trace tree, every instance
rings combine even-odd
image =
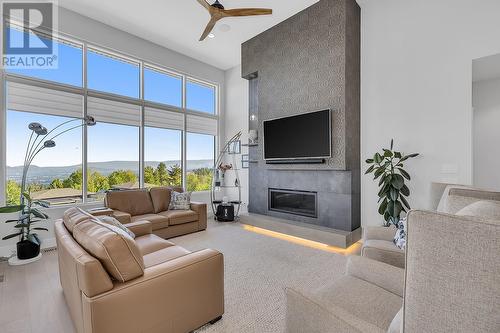
[[[182,171],[181,167],[177,164],[171,166],[168,172],[169,173],[170,183],[169,185],[172,186],[181,186],[182,184]]]
[[[155,177],[157,181],[156,185],[169,185],[169,181],[170,179],[168,171],[166,166],[165,163],[161,162],[157,167],[155,174]]]
[[[108,177],[108,181],[110,186],[112,186],[126,183],[131,182],[133,183],[137,181],[137,177],[135,173],[131,170],[116,170],[118,171],[113,171]]]
[[[210,189],[212,181],[212,173],[211,169],[207,168],[200,168],[193,171],[187,174],[187,185],[188,191],[205,191]]]
[[[82,179],[83,181],[82,169],[78,169],[72,173],[67,179],[63,180],[63,187],[66,188],[71,188],[80,190],[82,187]]]
[[[6,191],[7,196],[6,201],[7,199],[7,205],[16,205],[20,204],[20,202],[21,188],[19,184],[12,180],[8,180],[7,182]]]
[[[64,185],[62,180],[57,178],[53,180],[52,180],[51,184],[50,182],[49,188],[54,189],[64,188]]]
[[[91,192],[96,193],[100,191],[104,191],[109,189],[110,187],[109,183],[108,178],[99,173],[99,172],[96,171],[94,172],[89,173],[87,184],[88,191]]]
[[[155,177],[155,170],[154,168],[150,166],[146,166],[144,169],[144,182],[150,184],[156,184],[157,186],[157,181]]]

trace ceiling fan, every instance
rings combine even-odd
[[[217,0],[213,4],[209,4],[206,0],[196,0],[206,9],[207,9],[211,17],[211,18],[199,40],[199,41],[203,41],[210,33],[213,29],[217,21],[223,18],[228,17],[248,16],[259,15],[267,15],[272,14],[272,9],[258,8],[251,8],[229,9],[225,9],[223,5]]]

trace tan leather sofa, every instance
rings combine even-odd
[[[106,194],[105,202],[105,206],[113,210],[113,216],[125,225],[135,222],[145,220],[151,222],[153,233],[162,238],[166,239],[203,230],[207,228],[207,206],[203,203],[191,203],[190,210],[186,211],[180,210],[169,210],[171,191],[183,192],[183,188],[175,187],[171,188],[167,187],[157,187],[150,190],[131,190],[110,192]]]
[[[220,319],[224,311],[223,255],[220,252],[208,249],[192,252],[152,234],[152,223],[148,221],[131,222],[127,226],[135,235],[135,239],[119,228],[102,222],[78,208],[72,208],[65,212],[63,219],[55,222],[55,229],[58,251],[60,280],[66,301],[77,332],[82,333],[190,332],[206,324]]]

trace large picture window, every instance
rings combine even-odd
[[[45,200],[52,206],[64,204],[78,203],[82,201],[82,161],[81,128],[67,133],[63,139],[56,140],[57,148],[46,149],[34,159],[27,178],[28,189],[32,198],[38,200]],[[6,143],[7,151],[7,187],[6,192],[7,204],[18,204],[20,199],[21,183],[24,160],[28,138],[28,125],[32,122],[37,122],[50,129],[66,121],[71,120],[71,118],[41,114],[8,110],[7,115],[6,133],[7,139]]]
[[[210,189],[212,181],[212,173],[214,164],[215,152],[215,137],[211,135],[192,133],[187,133],[187,144],[186,148],[187,158],[187,189],[190,191],[205,191]]]
[[[130,57],[72,40],[57,39],[56,44],[59,51],[59,68],[50,70],[6,70],[6,133],[0,134],[6,142],[6,161],[1,161],[7,166],[5,191],[8,205],[19,203],[25,149],[30,133],[28,123],[38,122],[50,129],[69,119],[78,120],[86,115],[93,116],[97,122],[96,126],[78,127],[58,138],[55,147],[40,154],[33,162],[28,174],[28,186],[33,198],[45,200],[52,206],[101,201],[108,190],[123,190],[144,187],[167,186],[182,186],[191,191],[208,191],[211,185],[214,159],[216,150],[218,90],[216,86]],[[10,32],[16,38],[22,38],[23,32],[18,30]]]

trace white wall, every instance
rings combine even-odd
[[[397,148],[405,152],[420,152],[422,156],[407,163],[408,169],[412,175],[410,204],[415,208],[430,208],[429,196],[431,181],[454,182],[468,184],[472,183],[472,59],[500,52],[500,21],[497,16],[500,11],[500,0],[474,0],[359,0],[362,10],[362,159],[366,159],[383,146],[387,146],[391,138],[395,139]],[[364,176],[362,182],[362,225],[375,225],[382,222],[377,213],[377,184],[368,176]]]
[[[184,73],[193,77],[205,80],[220,85],[220,103],[219,107],[221,136],[225,135],[223,123],[224,115],[224,71],[212,66],[127,33],[63,8],[59,8],[59,24],[58,31],[69,36],[92,43],[98,46],[106,48]],[[66,208],[56,208],[46,211],[52,219],[43,223],[49,228],[49,232],[39,232],[43,242],[42,247],[51,247],[55,245],[53,229],[54,219],[60,218]],[[10,256],[18,239],[15,238],[7,241],[0,240],[0,256]],[[209,203],[210,199],[209,192],[193,193],[193,200]],[[12,224],[6,224],[0,219],[0,238],[12,232]],[[2,162],[0,168],[0,188],[4,188],[5,170]],[[0,142],[0,151],[3,160],[5,155],[4,148],[4,142]],[[4,129],[4,111],[0,118],[0,130]],[[0,193],[0,202],[4,201],[4,193]],[[0,93],[0,101],[3,106],[3,96]],[[11,218],[5,215],[1,218]]]
[[[478,187],[496,190],[500,190],[500,156],[498,146],[500,142],[500,79],[473,82],[473,100],[474,114],[473,141],[474,161],[473,166],[474,174],[473,181],[474,185]]]
[[[224,124],[226,136],[225,139],[228,140],[240,130],[243,134],[241,139],[242,143],[248,143],[248,114],[249,110],[248,91],[249,89],[247,80],[241,78],[241,66],[237,66],[230,69],[225,72],[225,84],[226,90],[225,109],[226,111],[224,120]],[[248,169],[242,169],[239,174],[241,183],[243,205],[242,210],[247,212],[248,196]],[[242,147],[242,154],[248,154],[248,147]]]

